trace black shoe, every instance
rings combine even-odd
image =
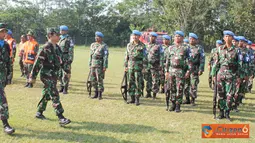
[[[46,118],[41,112],[37,112],[35,117],[39,119],[45,120]]]
[[[191,105],[194,106],[195,106],[195,98],[192,97],[191,101]]]
[[[126,104],[134,104],[135,102],[135,96],[131,96],[131,100],[126,102],[128,103]]]
[[[161,89],[161,93],[165,93],[163,86]]]
[[[98,92],[98,99],[100,100],[104,99],[102,97],[102,92],[100,92],[102,91]]]
[[[175,111],[176,107],[176,106],[175,102],[172,102],[172,104],[169,110],[170,112]]]
[[[191,104],[190,99],[189,97],[186,97],[186,101],[182,103],[185,104]]]
[[[224,110],[220,110],[219,117],[218,115],[217,119],[221,119],[225,118],[224,115]]]
[[[59,92],[60,93],[62,93],[64,89],[64,86],[61,86]]]
[[[90,98],[94,99],[98,98],[98,91],[95,91],[95,95],[92,97]]]
[[[153,93],[153,100],[157,99],[156,98],[156,93]]]
[[[33,84],[31,83],[29,83],[28,88],[33,88]]]
[[[176,107],[175,112],[177,113],[181,112],[180,108],[180,104],[178,103],[176,103]]]
[[[29,83],[25,83],[27,84],[23,87],[28,87],[29,85]]]
[[[226,119],[230,121],[231,121],[230,116],[230,110],[227,110],[225,116],[226,114]]]
[[[66,118],[63,118],[59,119],[59,124],[62,126],[66,125],[72,122],[70,121],[72,120],[70,120]]]
[[[135,102],[136,106],[139,106],[140,105],[139,98],[140,97],[135,97]]]
[[[69,88],[65,87],[63,89],[63,94],[68,94],[68,89]]]
[[[144,97],[147,98],[151,98],[152,97],[150,92],[147,92],[146,96]]]
[[[235,105],[233,107],[233,111],[235,112],[239,112],[238,107],[239,106]]]

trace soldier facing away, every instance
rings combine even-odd
[[[31,72],[29,81],[32,82],[33,78],[34,80],[40,71],[40,78],[44,85],[44,88],[42,92],[42,97],[39,103],[38,102],[38,107],[36,115],[36,118],[42,119],[46,119],[43,113],[46,109],[48,101],[52,99],[52,105],[59,119],[59,124],[62,125],[66,125],[70,123],[71,121],[63,116],[63,114],[64,110],[60,101],[60,99],[58,91],[56,86],[58,77],[58,72],[61,67],[62,60],[59,53],[61,52],[60,47],[56,44],[59,40],[59,32],[57,32],[57,29],[50,28],[47,31],[48,42],[44,45],[40,52],[39,52],[32,69]]]
[[[89,61],[90,75],[89,77],[91,82],[94,89],[95,94],[92,98],[92,99],[96,99],[97,97],[100,101],[102,98],[102,94],[104,91],[104,86],[103,82],[105,73],[107,68],[108,68],[108,57],[109,53],[108,50],[108,46],[103,41],[104,35],[100,32],[95,32],[95,41],[97,42],[92,43],[90,47],[90,57]]]

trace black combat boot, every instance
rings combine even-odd
[[[156,98],[156,94],[158,93],[153,93],[153,100],[157,99]]]
[[[170,112],[175,111],[176,107],[176,103],[172,101],[172,104],[169,110]]]
[[[28,88],[33,88],[33,84],[31,83],[29,83]]]
[[[136,106],[139,106],[140,104],[139,100],[139,96],[136,96],[135,98],[135,102]]]
[[[98,98],[98,91],[95,91],[95,95],[92,97],[90,98],[94,99]]]
[[[45,120],[46,118],[43,114],[43,112],[37,112],[35,117],[39,119]]]
[[[191,102],[190,103],[190,98],[186,96],[186,101],[182,103],[185,104],[190,104]]]
[[[126,104],[134,104],[135,102],[135,96],[131,96],[131,100],[126,102],[128,103]]]
[[[100,90],[98,93],[98,99],[100,100],[104,99],[102,97],[102,92]]]
[[[180,107],[180,103],[176,103],[176,107],[175,112],[177,113],[181,112]]]
[[[216,118],[219,119],[223,119],[224,117],[224,110],[222,109],[220,109],[220,112],[218,117]]]
[[[165,93],[164,88],[163,86],[161,89],[161,93]]]
[[[238,112],[239,112],[237,104],[236,103],[233,107],[233,111]]]
[[[62,93],[64,89],[64,86],[61,86],[59,92],[60,93]]]
[[[227,120],[231,121],[230,116],[230,110],[226,110],[226,111],[225,115]]]
[[[24,87],[28,87],[29,85],[28,81]]]
[[[62,126],[67,125],[67,124],[71,123],[71,120],[66,118],[61,114],[58,115],[59,120],[59,124]]]
[[[3,120],[2,121],[4,129],[4,132],[8,134],[9,135],[13,134],[15,131],[15,129],[10,126],[7,119]]]
[[[147,92],[146,96],[144,97],[147,98],[151,98],[152,97],[150,92]]]
[[[191,105],[194,106],[195,106],[195,98],[191,97]]]
[[[68,94],[68,87],[66,85],[63,90],[63,94]]]

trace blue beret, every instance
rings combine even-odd
[[[95,36],[98,37],[99,37],[103,38],[104,36],[102,33],[97,31],[96,33],[95,31]]]
[[[184,40],[184,42],[189,43],[189,41],[186,37]]]
[[[232,31],[226,30],[222,33],[225,35],[235,36],[235,35]]]
[[[66,25],[62,25],[61,27],[60,25],[60,30],[63,31],[68,31],[68,27]]]
[[[183,37],[184,37],[184,32],[182,31],[175,31],[174,35],[175,33],[175,35],[179,35]]]
[[[163,39],[170,40],[172,38],[168,35],[163,35],[163,37],[162,35]]]
[[[8,35],[12,35],[12,31],[8,29],[7,33]]]
[[[252,41],[248,40],[248,45],[252,45]]]
[[[150,35],[151,36],[157,37],[159,35],[155,32],[151,32]]]
[[[244,36],[238,36],[239,41],[245,41],[246,40]]]
[[[240,40],[238,36],[234,36],[234,39],[235,41],[239,41]]]
[[[189,37],[196,38],[194,39],[198,39],[198,36],[194,33],[189,33]]]
[[[248,43],[248,41],[249,40],[245,39],[245,42]]]
[[[223,45],[223,42],[221,40],[217,40],[216,43],[217,44],[219,44]]]
[[[132,33],[132,34],[136,35],[141,36],[141,32],[137,30],[133,30]]]

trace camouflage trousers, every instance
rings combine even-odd
[[[143,89],[143,75],[141,71],[134,71],[133,69],[129,69],[128,72],[128,81],[129,85],[128,90],[129,95],[132,96],[140,97],[142,95]]]
[[[24,64],[24,69],[27,81],[28,83],[29,81],[29,77],[31,73],[32,67],[33,69],[33,64]]]
[[[160,84],[161,88],[164,88],[165,82],[165,75],[164,71],[161,71],[162,74],[160,74]]]
[[[253,76],[250,76],[249,79],[247,87],[247,91],[250,92],[251,92],[253,85]]]
[[[235,75],[228,74],[226,75],[222,73],[218,73],[217,77],[217,81],[218,97],[218,108],[222,110],[231,110],[232,108],[232,103],[234,98],[236,87],[235,89],[236,84],[235,81],[236,81],[235,77],[236,79]]]
[[[64,65],[63,69],[60,69],[59,74],[59,76],[60,86],[67,87],[69,86],[69,84],[71,76],[71,64],[64,64]]]
[[[6,79],[7,81],[5,82],[10,81],[11,83],[13,76],[13,65],[14,63],[12,61],[10,71],[9,76],[8,74]]]
[[[147,81],[146,84],[146,90],[149,94],[152,90],[153,93],[158,93],[159,89],[160,81],[160,75],[159,70],[154,69],[150,69],[150,71],[149,69],[147,73],[146,71],[146,75],[145,80]]]
[[[42,112],[46,110],[47,104],[49,100],[52,100],[52,105],[55,111],[56,115],[62,114],[64,111],[64,110],[60,101],[60,99],[58,91],[56,86],[57,82],[57,75],[55,76],[48,76],[44,74],[41,73],[41,81],[43,82],[44,86],[42,93],[42,97],[39,103],[38,102],[37,110],[38,112]]]
[[[185,79],[184,92],[184,93],[186,97],[186,98],[190,98],[190,94],[192,98],[196,99],[197,97],[197,90],[199,82],[199,76],[197,75],[192,74],[191,73],[190,78]]]
[[[183,97],[184,83],[185,82],[184,77],[183,70],[181,69],[175,69],[174,72],[170,72],[169,75],[168,80],[170,80],[165,83],[170,85],[166,85],[166,87],[169,87],[165,89],[170,91],[170,99],[173,103],[174,102],[181,104],[182,102]]]
[[[94,91],[96,91],[103,92],[104,90],[104,83],[103,85],[104,75],[103,68],[99,67],[101,68],[96,67],[92,67],[91,70],[90,76],[90,80],[92,83],[92,84]]]
[[[8,119],[9,118],[8,105],[6,97],[4,90],[6,79],[6,73],[5,69],[1,69],[3,70],[0,70],[0,120]]]
[[[25,74],[24,66],[23,61],[23,57],[20,57],[19,59],[19,63],[21,74]]]

